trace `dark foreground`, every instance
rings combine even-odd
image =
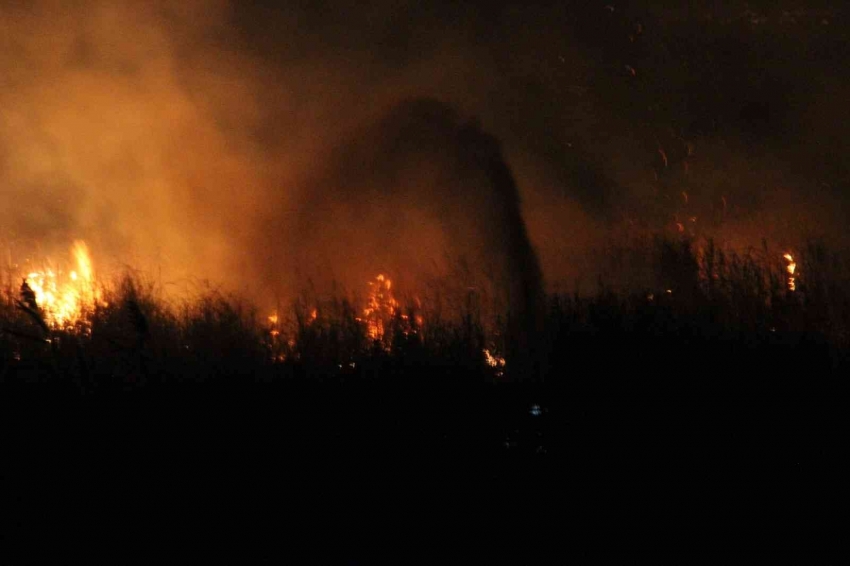
[[[427,528],[467,537],[486,515],[516,504],[541,510],[553,494],[546,412],[530,391],[459,391],[450,399],[431,391],[379,393],[373,388],[333,386],[266,387],[236,393],[201,389],[167,396],[136,394],[115,398],[20,406],[4,414],[3,433],[8,514],[3,530],[26,557],[55,552],[87,555],[117,546],[131,558],[144,550],[156,556],[168,546],[188,558],[225,548],[246,560],[269,556],[299,558],[306,546],[310,551],[306,563],[372,556],[398,537],[424,537]],[[543,517],[523,516],[522,523],[543,521]]]
[[[368,563],[388,555],[394,563],[418,562],[428,556],[452,563],[462,560],[450,548],[521,564],[555,545],[559,564],[571,558],[583,563],[614,554],[660,556],[684,548],[683,557],[698,558],[729,548],[737,541],[756,541],[812,526],[826,542],[838,533],[843,505],[838,488],[846,481],[845,461],[849,461],[846,397],[833,380],[819,390],[790,379],[758,380],[732,391],[724,384],[657,389],[624,376],[601,376],[594,380],[565,380],[545,385],[481,385],[461,387],[380,387],[376,385],[261,384],[238,391],[195,385],[182,390],[141,389],[113,396],[58,399],[36,398],[5,404],[2,423],[5,563],[28,563],[31,559],[105,556],[114,562],[232,557],[242,563],[285,558],[294,563]],[[810,547],[806,555],[813,560],[824,547]]]
[[[844,563],[826,558],[845,530],[843,494],[850,454],[850,295],[849,265],[815,246],[800,255],[796,291],[788,290],[786,265],[762,264],[752,256],[726,256],[710,244],[698,255],[691,242],[657,242],[660,286],[655,291],[620,296],[601,288],[595,297],[552,296],[533,340],[510,334],[510,323],[485,331],[472,299],[453,322],[430,312],[387,317],[382,341],[372,342],[356,308],[342,299],[295,309],[296,330],[262,324],[241,304],[214,294],[177,313],[130,278],[75,332],[50,330],[37,312],[10,294],[0,320],[1,564],[27,563],[44,556],[59,564],[103,554],[108,562],[201,562],[201,555],[233,563],[368,563],[388,554],[392,564],[448,562],[591,562],[618,554],[633,562],[691,563],[713,556],[711,563],[763,563],[771,553],[792,564]],[[484,355],[490,349],[507,357],[504,372]]]

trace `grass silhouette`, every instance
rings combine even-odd
[[[46,527],[84,534],[86,522],[76,518],[81,508],[100,518],[107,508],[138,509],[151,503],[176,511],[194,510],[191,523],[168,523],[171,511],[157,515],[177,533],[209,533],[225,520],[229,535],[287,528],[271,519],[232,520],[243,501],[262,501],[282,517],[320,513],[323,534],[357,539],[393,526],[393,518],[433,504],[523,519],[526,527],[540,528],[565,496],[586,529],[638,512],[668,516],[790,517],[804,509],[827,509],[848,446],[844,415],[850,317],[847,259],[814,243],[797,252],[796,291],[788,290],[786,264],[763,249],[735,255],[709,242],[656,239],[651,250],[654,285],[624,293],[601,283],[593,295],[555,294],[547,297],[543,327],[527,351],[513,350],[509,312],[487,319],[475,293],[433,303],[402,300],[377,340],[370,338],[357,298],[302,296],[272,322],[244,299],[208,289],[177,305],[163,299],[156,286],[132,275],[103,290],[104,305],[96,306],[83,327],[46,331],[16,304],[18,290],[10,285],[0,309],[0,393],[4,402],[2,433],[10,464],[6,474],[19,494],[10,512],[21,520],[20,536],[33,548]],[[333,521],[329,518],[368,509],[386,518],[377,522]],[[484,350],[507,357],[505,367],[488,365]],[[38,509],[73,508],[72,514],[43,516]]]
[[[471,289],[459,297],[439,297],[431,304],[406,300],[392,314],[378,313],[384,332],[377,340],[371,338],[357,298],[302,296],[272,322],[243,298],[209,289],[176,304],[165,300],[155,286],[131,274],[102,291],[103,299],[76,328],[48,329],[35,309],[23,307],[18,290],[8,285],[0,309],[2,386],[15,388],[21,385],[86,394],[192,383],[238,388],[279,381],[371,381],[453,385],[505,381],[576,382],[588,379],[572,367],[598,367],[618,374],[634,370],[630,359],[652,359],[646,370],[661,382],[689,378],[742,381],[800,373],[835,372],[846,365],[850,319],[850,269],[845,257],[813,242],[798,253],[794,292],[788,289],[786,265],[763,249],[740,254],[722,250],[712,242],[656,238],[652,245],[654,287],[620,292],[601,283],[591,296],[549,295],[540,334],[524,338],[522,351],[513,345],[519,338],[511,335],[510,313],[482,316],[482,296]],[[484,350],[507,357],[505,368],[488,366]]]

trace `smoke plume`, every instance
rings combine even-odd
[[[311,234],[311,239],[291,239],[298,243],[287,253],[312,272],[304,274],[314,279],[330,274],[351,287],[374,276],[376,270],[385,270],[411,289],[427,280],[454,272],[461,265],[472,267],[464,282],[472,288],[486,287],[490,296],[515,312],[525,312],[542,298],[542,279],[537,257],[527,237],[517,186],[497,140],[483,131],[476,122],[463,120],[450,106],[432,99],[412,99],[400,103],[374,124],[358,129],[329,158],[322,178],[313,184],[306,201],[299,207],[302,212],[294,229],[294,234]]]
[[[675,237],[716,237],[743,249],[765,238],[785,248],[813,235],[846,244],[847,181],[844,95],[847,91],[846,17],[840,6],[696,2],[684,10],[638,2],[628,6],[463,2],[339,2],[331,8],[312,3],[200,1],[174,3],[92,0],[73,3],[41,0],[0,3],[0,230],[7,268],[41,255],[60,256],[76,238],[89,242],[98,269],[129,264],[156,274],[169,289],[187,290],[206,280],[269,302],[298,291],[308,280],[325,287],[335,280],[350,288],[384,270],[415,287],[434,274],[451,273],[465,257],[471,286],[490,280],[511,301],[529,302],[546,279],[547,289],[591,288],[598,274],[632,281],[641,266],[608,263],[609,250],[661,230]]]

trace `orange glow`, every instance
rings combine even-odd
[[[787,283],[789,291],[796,291],[795,273],[796,269],[796,263],[793,257],[790,253],[785,253],[782,257],[788,261],[786,268],[788,275],[788,279]]]
[[[496,368],[502,368],[507,364],[504,358],[500,356],[494,355],[488,349],[484,349],[483,351],[485,358],[486,363],[491,367]]]
[[[369,282],[370,289],[366,307],[363,311],[367,328],[367,335],[373,340],[381,340],[385,332],[385,321],[390,320],[394,317],[398,309],[398,303],[394,298],[391,291],[392,281],[383,274],[378,274],[374,281]]]
[[[279,317],[277,313],[275,313],[267,317],[270,326],[269,329],[269,334],[272,338],[276,338],[280,335],[280,331],[278,325],[279,321]]]
[[[76,269],[69,271],[66,276],[63,272],[48,267],[28,273],[24,278],[25,282],[33,292],[36,304],[49,328],[73,330],[79,323],[86,322],[89,315],[100,298],[100,294],[96,288],[92,261],[86,244],[82,241],[75,241],[71,249]]]
[[[796,268],[796,264],[794,261],[793,257],[790,253],[786,253],[783,257],[787,260],[788,260],[789,263],[786,269],[789,274],[792,275],[795,273]]]

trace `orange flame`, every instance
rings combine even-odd
[[[494,354],[490,350],[485,348],[483,352],[485,358],[485,362],[492,368],[503,368],[506,364],[505,358]]]
[[[391,291],[392,287],[392,281],[383,274],[378,274],[374,281],[369,282],[370,290],[367,301],[367,305],[363,312],[366,318],[367,330],[368,336],[373,340],[381,340],[385,332],[385,321],[395,316],[398,308],[398,303],[394,298]]]
[[[785,253],[782,257],[788,261],[786,268],[788,274],[788,278],[787,283],[789,291],[796,291],[795,273],[797,265],[793,257],[790,253]]]
[[[69,271],[66,277],[63,272],[48,268],[28,273],[24,279],[34,295],[36,304],[41,311],[48,326],[52,328],[72,329],[81,322],[86,322],[89,314],[101,297],[95,286],[93,264],[86,244],[82,241],[75,241],[71,249],[77,269]]]

